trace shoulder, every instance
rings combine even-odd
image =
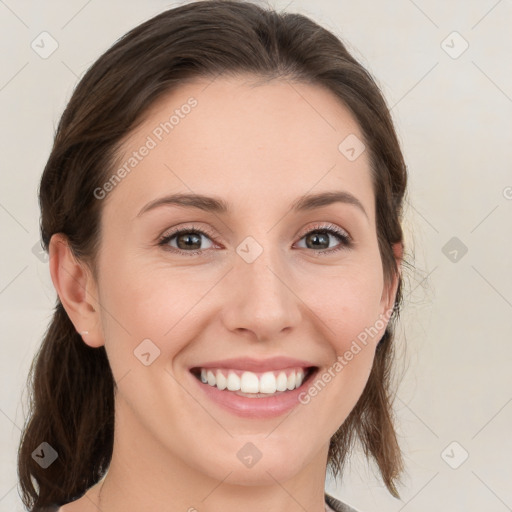
[[[357,510],[342,502],[326,493],[325,494],[325,501],[329,507],[331,507],[334,511],[335,512],[358,512]]]

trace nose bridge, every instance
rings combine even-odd
[[[294,327],[300,321],[300,310],[297,297],[293,294],[293,283],[290,282],[291,274],[287,269],[286,256],[276,242],[271,243],[272,236],[270,233],[262,244],[254,238],[248,236],[236,249],[237,253],[230,279],[230,288],[232,292],[225,305],[224,318],[227,327],[232,330],[240,329],[251,330],[258,338],[271,338],[276,336],[284,329]]]

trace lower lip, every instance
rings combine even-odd
[[[286,413],[301,403],[298,396],[303,393],[309,383],[318,371],[317,367],[301,385],[300,387],[290,391],[290,390],[266,397],[252,398],[237,395],[233,392],[226,390],[220,390],[215,386],[211,386],[202,382],[189,372],[192,378],[206,395],[211,400],[230,412],[236,415],[247,418],[270,418],[279,416]]]

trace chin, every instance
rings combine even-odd
[[[240,453],[240,457],[224,456],[215,457],[214,453],[210,452],[216,462],[204,468],[204,459],[201,460],[202,470],[212,478],[218,480],[225,480],[225,484],[251,486],[274,485],[278,482],[283,482],[291,479],[311,462],[304,457],[304,450],[295,444],[295,448],[290,447],[290,450],[281,450],[277,452],[269,447],[260,449],[261,455],[259,460],[243,462],[245,453],[251,453],[250,448],[245,452]],[[264,441],[260,441],[261,446]]]
[[[264,465],[262,458],[256,465],[251,468],[226,468],[226,475],[229,471],[233,472],[226,478],[225,482],[232,485],[249,486],[259,486],[274,485],[278,482],[286,482],[292,478],[301,470],[301,466],[293,465],[289,462],[285,460],[268,461]]]

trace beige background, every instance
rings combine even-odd
[[[406,273],[406,306],[399,331],[404,377],[398,390],[396,410],[407,467],[401,501],[391,497],[376,476],[376,468],[367,466],[357,452],[339,485],[328,479],[326,490],[364,512],[454,510],[467,512],[512,510],[512,379],[511,375],[512,279],[511,263],[512,203],[512,37],[512,2],[508,0],[453,1],[433,0],[350,1],[328,0],[270,0],[275,7],[309,15],[342,38],[377,79],[392,110],[410,171],[410,188],[406,227],[407,243],[415,255],[416,271]],[[16,453],[23,418],[22,391],[28,368],[50,318],[55,295],[46,264],[31,251],[39,239],[38,181],[50,150],[54,129],[78,79],[100,54],[129,29],[176,3],[154,0],[145,2],[82,0],[35,2],[20,0],[0,0],[0,43],[2,48],[0,74],[0,220],[2,237],[0,275],[1,346],[0,373],[0,511],[23,511],[17,492]],[[46,30],[59,45],[53,54],[43,60],[30,46]]]

